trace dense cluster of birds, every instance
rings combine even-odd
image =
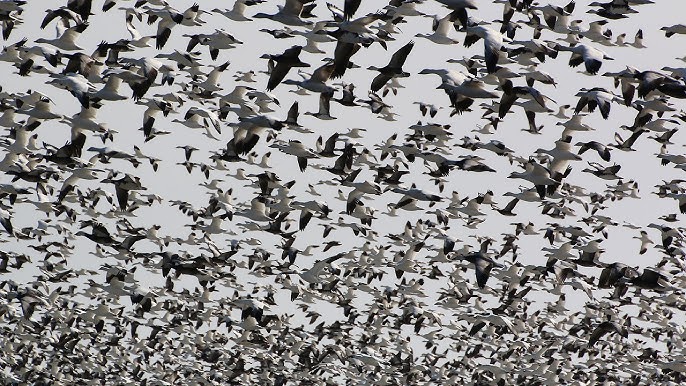
[[[682,384],[686,381],[685,229],[679,225],[686,208],[686,162],[677,130],[685,120],[686,70],[678,60],[642,69],[620,58],[641,56],[659,40],[683,43],[686,25],[616,32],[640,23],[656,4],[642,0],[550,4],[529,0],[329,0],[236,0],[231,8],[219,9],[161,0],[69,0],[59,8],[54,2],[2,0],[0,6],[5,47],[2,51],[0,198],[0,380],[7,385],[101,384],[177,385],[334,385],[345,384],[402,385],[445,384],[511,385]]]

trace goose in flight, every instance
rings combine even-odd
[[[415,37],[425,38],[436,44],[447,45],[455,44],[459,43],[458,40],[448,37],[448,34],[453,24],[451,20],[450,13],[442,18],[438,18],[438,15],[434,16],[432,28],[433,32],[430,34],[417,33]]]
[[[626,33],[623,33],[617,36],[615,43],[618,46],[631,46],[637,48],[647,48],[643,42],[643,30],[639,29],[634,36],[634,41],[630,42],[626,41]]]
[[[326,84],[326,83],[331,77],[335,69],[335,64],[332,62],[323,65],[316,69],[308,79],[304,79],[300,81],[288,79],[283,82],[284,84],[295,85],[312,92],[319,93],[327,93],[329,100],[336,90],[336,89]]]
[[[85,108],[89,108],[91,95],[92,94],[98,91],[93,84],[80,74],[69,73],[65,75],[55,74],[51,74],[53,78],[49,83],[59,88],[69,91],[81,104]]]
[[[608,54],[591,46],[583,44],[579,44],[567,47],[557,44],[552,47],[558,51],[563,51],[572,52],[569,62],[569,66],[573,68],[578,66],[583,63],[587,73],[593,75],[597,74],[603,64],[603,60],[614,60]]]
[[[508,178],[513,178],[524,179],[534,184],[541,200],[546,197],[546,186],[552,186],[559,185],[560,182],[552,178],[552,172],[544,166],[532,159],[524,165],[526,170],[523,172],[512,172]]]
[[[271,71],[267,85],[267,90],[271,91],[277,87],[280,84],[292,67],[310,67],[310,64],[302,62],[299,57],[302,47],[303,46],[293,46],[279,55],[272,55],[266,54],[262,55],[262,59],[267,59],[276,63]]]
[[[308,159],[315,158],[319,158],[319,155],[312,151],[306,148],[300,141],[296,140],[291,140],[287,142],[280,140],[276,140],[270,147],[279,149],[282,152],[297,157],[298,164],[301,172],[304,172],[307,166]]]
[[[487,71],[490,74],[496,72],[497,68],[496,68],[500,58],[500,53],[505,39],[509,39],[505,37],[499,32],[485,26],[479,25],[472,26],[467,26],[466,29],[467,34],[464,41],[465,47],[469,47],[475,43],[480,39],[484,39],[484,55]]]
[[[482,98],[487,99],[497,98],[498,94],[485,89],[485,85],[483,81],[468,76],[460,72],[454,70],[440,69],[423,69],[418,74],[434,74],[439,76],[442,82],[437,88],[445,91],[451,102],[451,106],[455,109],[454,113],[460,114],[468,109],[473,104],[474,100]]]
[[[59,22],[68,27],[72,22],[77,25],[83,23],[84,21],[80,15],[72,10],[65,6],[55,9],[50,9],[46,10],[46,14],[40,26],[41,29],[44,29],[48,24],[54,20],[59,17],[60,18]]]
[[[211,59],[216,60],[219,54],[219,51],[223,49],[231,49],[236,47],[236,45],[243,44],[243,42],[237,39],[232,35],[221,29],[216,29],[214,33],[210,34],[202,34],[184,35],[184,37],[189,37],[190,39],[186,49],[187,52],[191,52],[197,44],[208,46]]]
[[[132,176],[126,173],[122,178],[116,179],[112,176],[101,181],[104,183],[112,183],[115,187],[115,191],[120,209],[123,211],[126,211],[128,207],[129,193],[130,191],[141,190],[146,190],[146,188],[142,186],[139,177]]]
[[[588,150],[595,150],[601,158],[605,161],[609,162],[611,158],[610,147],[604,145],[596,141],[592,141],[586,142],[579,142],[574,146],[580,146],[578,152],[579,156]]]
[[[546,104],[545,96],[536,89],[529,86],[514,86],[511,80],[507,79],[501,86],[503,93],[499,106],[498,112],[498,116],[501,120],[508,113],[512,105],[516,102],[518,98],[523,98],[533,100],[545,109],[547,109]]]
[[[252,19],[244,15],[244,13],[248,6],[250,6],[264,2],[266,0],[236,0],[233,6],[230,10],[226,9],[223,10],[218,8],[213,9],[212,12],[218,13],[231,20],[241,22],[252,21]]]
[[[437,0],[437,1],[453,11],[451,12],[453,20],[458,19],[464,28],[469,24],[469,17],[466,9],[478,9],[477,2],[476,0]]]
[[[469,261],[470,263],[474,264],[475,271],[478,288],[485,288],[487,282],[490,276],[490,273],[493,267],[501,268],[505,267],[501,264],[496,262],[484,252],[480,251],[474,253],[470,253],[462,256],[458,255],[457,258]]]
[[[332,13],[334,20],[339,23],[345,21],[350,20],[359,8],[361,4],[361,0],[344,0],[344,9],[341,9],[333,4],[327,2],[327,7]]]
[[[272,20],[286,25],[300,27],[313,25],[313,22],[307,20],[303,20],[302,16],[305,4],[311,3],[315,0],[285,0],[284,6],[278,5],[278,12],[274,14],[268,14],[261,12],[253,15],[253,18],[259,18]]]
[[[586,107],[591,114],[596,108],[598,108],[603,119],[607,120],[609,117],[611,105],[612,102],[622,103],[622,99],[614,94],[603,88],[599,87],[595,87],[590,89],[583,88],[575,95],[580,98],[573,113],[578,114]]]
[[[593,13],[605,18],[614,20],[629,17],[626,15],[638,13],[638,11],[632,8],[630,2],[627,0],[612,0],[606,3],[603,3],[595,1],[590,4],[589,3],[589,7],[598,7],[598,9],[593,9],[588,11],[587,13]]]
[[[550,4],[541,5],[536,2],[531,3],[528,7],[528,11],[532,13],[536,12],[540,12],[543,16],[545,24],[552,30],[557,31],[559,26],[559,20],[568,16],[575,10],[575,1],[573,0],[566,5],[564,7]]]
[[[581,171],[583,172],[587,172],[592,174],[602,179],[607,180],[614,180],[623,179],[617,175],[622,165],[616,164],[606,167],[598,163],[594,162],[587,162],[593,168],[586,168]]]
[[[332,120],[337,118],[330,115],[330,102],[333,96],[333,92],[321,92],[319,99],[319,110],[316,112],[305,112],[306,115],[310,115],[322,120]]]
[[[68,51],[72,51],[83,50],[83,47],[79,46],[76,42],[82,32],[86,30],[89,25],[86,21],[73,27],[66,29],[59,37],[55,39],[51,39],[39,38],[34,41],[37,43],[42,43],[49,44],[61,50]]]
[[[621,336],[621,337],[628,338],[628,330],[624,327],[615,322],[605,321],[601,323],[594,329],[589,338],[588,347],[592,347],[604,336],[609,333],[615,333]]]
[[[686,25],[682,24],[677,24],[675,25],[663,27],[659,29],[665,32],[665,36],[669,38],[670,37],[676,34],[686,34]]]
[[[407,77],[411,74],[403,71],[402,67],[415,44],[414,41],[410,41],[406,45],[402,47],[393,54],[387,66],[380,68],[372,66],[367,69],[378,71],[379,73],[373,80],[371,86],[371,91],[377,93],[390,79],[397,77]]]

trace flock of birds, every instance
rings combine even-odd
[[[19,0],[0,0],[3,38],[8,42],[0,54],[4,75],[1,96],[0,262],[0,381],[10,385],[103,384],[421,385],[426,384],[665,385],[686,383],[684,237],[680,214],[686,213],[686,161],[677,130],[685,120],[686,67],[657,65],[646,69],[624,64],[617,54],[639,57],[660,39],[683,43],[684,24],[615,33],[625,18],[636,24],[656,5],[650,0],[549,4],[528,0],[401,0],[381,1],[236,0],[231,8],[209,10],[196,3],[185,9],[165,0],[69,0],[61,7]]]

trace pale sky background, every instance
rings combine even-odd
[[[347,108],[332,102],[331,114],[339,119],[324,122],[303,113],[318,109],[318,95],[296,96],[294,86],[280,84],[274,92],[281,104],[270,115],[283,120],[294,99],[300,101],[299,123],[315,133],[305,134],[285,129],[278,134],[281,140],[297,139],[314,149],[317,137],[346,132],[348,128],[365,128],[364,137],[355,140],[378,156],[375,146],[397,132],[399,145],[405,135],[413,133],[407,127],[419,121],[451,124],[450,160],[469,154],[480,155],[497,173],[476,173],[453,170],[446,179],[444,198],[435,208],[446,209],[453,191],[471,198],[492,189],[499,208],[511,200],[503,195],[530,183],[506,178],[520,167],[485,150],[470,151],[455,145],[484,123],[478,99],[470,112],[449,117],[451,109],[437,76],[417,74],[424,68],[465,69],[458,64],[447,63],[447,59],[469,57],[483,52],[482,40],[468,48],[463,47],[464,33],[452,30],[450,36],[460,41],[460,45],[439,46],[414,34],[430,32],[431,17],[412,17],[399,27],[401,31],[385,50],[376,43],[351,58],[361,68],[348,70],[343,80],[356,84],[356,96],[365,98],[374,74],[365,67],[386,65],[392,53],[413,39],[416,43],[403,68],[412,75],[400,81],[404,88],[383,98],[399,116],[397,122],[387,122],[364,108]],[[184,152],[176,146],[189,144],[197,148],[190,161],[210,163],[209,154],[223,148],[233,135],[228,123],[237,120],[233,113],[223,124],[219,142],[210,140],[202,133],[172,122],[198,103],[189,101],[167,117],[158,116],[154,127],[173,132],[143,144],[142,117],[145,108],[130,101],[104,103],[96,120],[117,131],[109,147],[131,153],[135,144],[147,155],[161,159],[157,173],[145,161],[135,170],[128,161],[118,160],[96,167],[127,172],[140,177],[147,194],[161,195],[163,203],[141,208],[126,216],[133,226],[161,225],[160,235],[187,239],[192,221],[169,202],[181,199],[200,209],[210,198],[202,183],[218,178],[223,189],[232,188],[236,208],[254,199],[256,188],[214,169],[207,181],[197,167],[190,175],[181,164]],[[592,44],[615,59],[604,63],[598,75],[592,77],[566,65],[571,53],[563,52],[537,67],[554,76],[558,86],[536,84],[536,88],[556,102],[551,108],[566,104],[577,105],[579,88],[604,87],[615,92],[612,79],[599,74],[623,70],[627,64],[641,70],[660,70],[663,66],[682,67],[686,36],[676,35],[668,40],[658,28],[681,22],[686,3],[661,0],[654,4],[636,7],[641,12],[623,20],[613,20],[607,25],[614,37],[625,32],[630,43],[639,28],[643,29],[645,49]],[[564,181],[584,187],[587,192],[603,192],[609,183],[581,171],[588,166],[587,161],[622,165],[621,177],[638,182],[640,198],[605,202],[607,208],[597,212],[620,224],[630,223],[647,230],[652,240],[659,244],[660,233],[646,225],[663,222],[657,217],[678,211],[677,200],[657,197],[655,185],[684,176],[684,171],[660,164],[658,143],[647,138],[656,133],[647,133],[637,141],[634,152],[613,151],[611,163],[605,163],[592,151],[583,154],[583,160],[572,163],[573,171]],[[238,83],[232,77],[238,71],[256,70],[257,82],[249,85],[263,91],[267,81],[267,61],[259,58],[263,53],[276,54],[293,45],[305,45],[303,37],[277,40],[257,29],[284,27],[268,20],[238,23],[217,14],[205,14],[202,27],[176,26],[163,50],[141,49],[120,56],[135,58],[185,50],[189,34],[222,28],[245,43],[232,50],[222,50],[216,60],[211,61],[206,47],[198,45],[203,73],[228,60],[231,64],[219,80],[225,95]],[[255,150],[261,156],[271,150],[270,169],[284,181],[296,180],[291,192],[300,202],[313,199],[306,194],[307,184],[314,184],[332,210],[329,221],[313,218],[305,231],[297,233],[294,247],[303,250],[309,245],[321,245],[323,224],[342,216],[346,222],[360,222],[342,213],[346,203],[336,198],[339,186],[324,183],[335,180],[333,174],[313,168],[314,164],[332,165],[334,159],[311,160],[305,173],[298,171],[296,159],[270,148],[263,136]],[[541,214],[539,203],[518,202],[514,217],[506,217],[485,206],[485,221],[475,229],[466,228],[464,220],[450,219],[449,234],[476,251],[479,244],[473,236],[490,236],[496,240],[492,248],[501,248],[502,234],[515,232],[512,223],[532,221],[539,230],[552,222],[592,229],[580,220],[588,215],[579,204],[572,205],[577,215],[555,220]],[[539,136],[521,130],[528,127],[522,108],[514,107],[493,135],[479,135],[481,142],[497,139],[526,159],[539,148],[552,149],[562,130],[556,118],[538,114],[537,123],[544,126]],[[662,259],[662,252],[652,246],[645,255],[639,255],[638,230],[617,226],[609,228],[600,261],[607,263],[618,261],[637,267],[653,267]],[[3,92],[12,93],[39,90],[54,100],[53,111],[69,116],[79,112],[78,102],[66,91],[47,85],[48,75],[34,74],[23,79],[9,63],[1,62]],[[378,197],[367,196],[363,202],[377,210],[372,228],[379,233],[375,243],[381,247],[391,242],[386,235],[402,233],[405,223],[435,218],[425,202],[418,205],[426,211],[398,211],[398,217],[387,217],[388,205],[397,202],[401,195],[389,191]],[[101,2],[96,2],[89,26],[78,41],[89,55],[99,42],[129,38],[120,6],[131,6],[131,2],[122,2],[105,14],[100,11]],[[583,119],[595,131],[575,134],[571,143],[594,140],[608,145],[617,131],[625,138],[630,134],[619,126],[632,124],[637,110],[613,103],[609,120],[603,120],[597,111]],[[281,238],[264,232],[244,232],[237,224],[246,221],[238,216],[221,224],[228,232],[209,237],[224,251],[232,240],[258,239],[280,264]],[[11,280],[27,285],[37,273],[43,255],[27,247],[36,244],[36,240],[19,240],[2,233],[0,250],[27,253],[33,261],[18,271],[0,274],[0,281]],[[24,23],[15,28],[5,45],[26,37],[31,45],[37,37],[54,37],[54,21],[44,31],[38,28],[46,7],[56,3],[30,2],[25,6]],[[324,253],[315,250],[313,257],[299,256],[295,265],[303,270],[317,260],[361,247],[367,241],[345,229],[336,229],[325,241],[338,240],[343,244]],[[76,238],[67,267],[99,270],[104,263],[136,265],[92,256],[96,244],[84,238]],[[541,234],[519,237],[518,262],[525,265],[546,265],[544,247],[550,247]],[[444,277],[438,281],[427,280],[423,288],[425,308],[442,312],[445,323],[458,322],[461,313],[436,306],[437,291],[447,285]],[[457,262],[437,265],[445,274],[468,265],[462,275],[488,308],[498,307],[499,299],[477,288],[471,264]],[[69,126],[52,120],[37,128],[38,141],[60,146],[69,139]],[[14,205],[12,221],[16,229],[35,226],[44,215],[28,202]],[[567,285],[558,289],[567,295],[567,309],[582,312],[584,304],[609,296],[610,290],[594,290],[595,300]],[[420,158],[416,160],[402,181],[438,193],[438,188],[430,180]],[[249,293],[256,284],[279,286],[272,277],[260,278],[240,267],[235,273],[243,287],[241,294]],[[294,324],[303,323],[303,314],[289,301],[289,292],[279,290],[273,313],[295,314]],[[152,288],[165,285],[161,272],[140,267],[134,276],[142,285]],[[484,1],[470,15],[487,21],[501,18],[502,5]],[[530,313],[558,300],[558,294],[535,289],[526,298],[532,302]],[[436,255],[442,240],[432,235],[416,258],[424,264]],[[326,55],[301,54],[300,58],[316,69],[325,56],[332,56],[335,43],[320,44]],[[190,79],[180,70],[173,86],[152,87],[145,97],[177,90]],[[598,17],[586,13],[588,1],[579,1],[571,19],[583,19],[582,29]],[[432,103],[443,107],[435,118],[421,117],[416,101]],[[341,309],[318,303],[325,321],[343,317]],[[116,222],[105,215],[111,208],[102,200],[96,209],[104,214],[99,218],[114,234]],[[676,132],[668,149],[670,153],[683,154],[684,133]],[[418,7],[427,14],[445,15],[447,10],[432,0]],[[246,15],[275,11],[277,2],[271,1],[247,9]],[[263,167],[242,163],[226,165],[233,175],[238,167],[245,168],[247,174],[263,172]],[[378,10],[384,2],[364,1],[356,17]],[[171,245],[164,250],[175,253],[199,254],[198,247]],[[174,290],[197,288],[196,279],[182,275]],[[362,311],[372,296],[358,289],[354,303]],[[138,252],[155,252],[158,246],[143,239],[133,248]],[[487,285],[500,295],[502,282],[496,268]],[[201,9],[231,8],[232,2],[200,2]],[[391,268],[386,268],[387,276],[374,287],[398,285]],[[325,2],[319,0],[315,13],[320,20],[330,17]],[[254,247],[245,244],[234,259],[246,262]],[[155,34],[155,27],[135,20],[135,25],[143,35]],[[231,297],[235,289],[219,287],[212,300]],[[104,279],[104,273],[72,279],[76,283]],[[516,40],[530,39],[532,30],[527,26],[517,32]],[[104,146],[98,137],[90,135],[84,148]],[[393,245],[385,254],[390,259],[408,245]],[[579,272],[597,277],[601,269],[580,267]],[[540,39],[554,41],[562,36],[545,30]],[[373,179],[375,172],[365,167],[358,180]],[[173,1],[174,8],[184,11],[193,1]],[[684,102],[671,97],[675,110],[683,110]],[[409,330],[404,332],[420,347],[422,341]],[[80,181],[79,186],[96,187],[99,182]],[[685,320],[683,311],[675,310],[674,320]],[[130,96],[130,89],[124,83],[119,92]],[[103,189],[115,194],[112,184],[102,184]],[[510,268],[510,253],[500,262]],[[0,182],[9,183],[12,176],[2,175]],[[295,69],[286,78],[298,79]],[[53,201],[62,182],[53,182],[56,190]],[[515,85],[524,85],[523,78],[514,80]],[[421,276],[405,274],[406,281]],[[635,315],[630,305],[622,311]],[[240,320],[240,312],[235,310],[232,318]],[[288,217],[297,220],[298,210]],[[79,224],[69,226],[75,234]],[[46,240],[62,238],[53,234]],[[23,181],[16,185],[33,186]],[[351,188],[343,188],[346,197]],[[289,231],[298,228],[295,221]],[[130,302],[122,296],[122,305]]]

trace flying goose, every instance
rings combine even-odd
[[[368,69],[380,72],[373,80],[370,88],[372,92],[378,92],[390,79],[397,77],[408,77],[409,73],[403,71],[402,67],[406,60],[414,45],[414,41],[410,41],[406,45],[402,47],[393,54],[388,64],[382,68],[378,68],[374,66],[370,66]]]
[[[579,156],[588,150],[595,150],[601,158],[605,161],[609,162],[611,155],[610,150],[611,148],[604,145],[596,141],[591,141],[587,142],[579,142],[574,146],[580,146],[578,152]]]
[[[283,82],[284,84],[295,85],[310,91],[327,95],[330,100],[335,90],[336,89],[326,84],[335,70],[335,66],[334,63],[327,63],[316,69],[309,78],[304,79],[300,81],[288,79]]]
[[[214,33],[210,34],[205,34],[183,35],[186,37],[190,37],[190,39],[186,49],[187,52],[191,52],[197,44],[206,45],[209,49],[211,59],[216,60],[221,49],[230,49],[234,48],[238,45],[244,43],[222,29],[216,29]]]
[[[427,115],[427,112],[431,118],[434,118],[438,111],[442,107],[436,107],[435,105],[426,103],[420,101],[416,101],[412,103],[415,104],[419,105],[420,113],[421,111],[423,117]]]
[[[429,34],[416,33],[415,37],[420,37],[425,38],[436,44],[446,45],[455,44],[459,43],[458,40],[448,37],[448,34],[452,25],[451,15],[449,14],[441,18],[438,18],[438,15],[434,16],[432,28],[433,33]]]
[[[418,74],[435,74],[441,77],[442,82],[437,88],[445,91],[451,102],[451,106],[455,109],[455,113],[460,114],[468,109],[473,103],[473,99],[484,98],[490,99],[499,97],[496,93],[486,90],[485,85],[481,80],[474,79],[454,70],[436,69],[424,69]]]
[[[332,12],[334,20],[339,23],[348,20],[350,20],[355,13],[358,9],[361,4],[361,0],[345,0],[344,5],[344,9],[341,9],[331,3],[327,3],[327,8]]]
[[[276,63],[271,71],[267,86],[267,90],[270,91],[280,84],[292,67],[309,67],[310,65],[301,61],[298,57],[302,49],[302,46],[293,46],[279,55],[274,55],[264,54],[262,57],[270,60]]]
[[[188,109],[184,117],[187,120],[194,115],[196,115],[203,118],[204,127],[208,127],[210,123],[220,135],[221,133],[221,129],[220,120],[217,114],[209,109],[198,107],[193,106]]]
[[[446,7],[452,10],[451,15],[452,13],[453,20],[459,20],[463,27],[466,27],[469,23],[469,17],[466,9],[478,9],[476,0],[436,0],[442,4]]]
[[[273,14],[268,14],[261,12],[254,15],[252,17],[272,20],[290,26],[308,26],[314,24],[310,21],[304,20],[301,17],[305,5],[312,2],[315,0],[285,0],[284,5],[282,6],[278,5],[278,12]]]
[[[602,60],[612,60],[614,59],[602,51],[601,51],[591,46],[583,44],[579,44],[567,47],[556,44],[552,47],[558,51],[565,51],[572,52],[569,62],[569,67],[576,67],[582,63],[584,63],[586,72],[594,76],[600,69],[603,63]]]
[[[555,141],[555,147],[549,150],[541,149],[536,150],[535,153],[542,154],[546,154],[552,157],[554,161],[571,161],[575,160],[577,161],[583,159],[578,155],[571,151],[571,143],[568,141],[572,139],[570,137]]]
[[[304,172],[307,166],[307,160],[313,158],[320,158],[315,152],[305,148],[301,141],[295,140],[291,140],[286,143],[286,142],[280,140],[276,140],[270,147],[279,149],[282,152],[286,154],[292,155],[297,157],[298,162],[301,172]]]
[[[580,91],[575,95],[580,98],[574,110],[575,114],[579,114],[583,109],[587,107],[589,112],[593,112],[597,107],[599,110],[603,119],[608,119],[612,102],[621,102],[621,98],[601,87],[595,87],[591,89],[581,88]]]
[[[145,13],[149,15],[148,21],[160,19],[157,24],[157,28],[155,37],[156,43],[155,45],[158,50],[164,47],[171,35],[172,28],[184,20],[184,15],[177,12],[167,5],[164,9],[155,10],[149,7],[146,9]]]
[[[345,73],[348,68],[351,67],[352,63],[350,60],[352,56],[358,52],[362,47],[361,43],[355,42],[348,42],[337,39],[337,43],[334,52],[334,58],[333,62],[335,67],[332,77],[334,79],[342,77]]]
[[[659,29],[665,32],[665,36],[669,38],[670,37],[676,34],[686,34],[686,25],[681,24],[677,24],[675,25],[662,27]]]
[[[626,41],[626,33],[619,34],[616,39],[615,45],[620,46],[631,46],[637,48],[647,48],[643,43],[643,30],[639,29],[634,37],[634,41],[630,42]]]
[[[66,29],[59,37],[55,39],[51,39],[39,38],[34,41],[37,43],[42,43],[49,44],[61,50],[70,51],[84,50],[76,42],[82,32],[86,30],[89,25],[86,21],[73,27]]]
[[[524,179],[534,184],[541,200],[546,197],[546,186],[554,186],[559,185],[559,181],[552,178],[552,173],[549,169],[533,160],[529,160],[525,165],[525,172],[512,172],[508,178],[515,178]]]
[[[602,166],[602,165],[595,162],[591,162],[587,163],[593,168],[586,168],[581,171],[590,173],[596,176],[605,180],[611,180],[622,179],[617,174],[621,168],[621,165],[617,164],[607,167]]]
[[[537,104],[546,109],[546,103],[543,95],[535,88],[527,86],[514,86],[511,80],[507,79],[501,86],[503,90],[503,94],[500,101],[498,112],[498,116],[501,120],[509,112],[510,108],[517,100],[519,98],[533,99]]]
[[[618,333],[621,337],[628,338],[628,332],[627,328],[615,322],[612,322],[608,320],[601,323],[594,329],[589,338],[588,347],[592,347],[605,335],[609,333]]]
[[[64,89],[70,92],[81,104],[85,108],[89,108],[91,95],[92,94],[98,91],[93,84],[89,82],[86,78],[79,74],[70,73],[65,75],[52,75],[53,79],[48,83],[56,86],[56,87]]]
[[[40,28],[43,29],[51,22],[55,19],[59,17],[60,21],[59,22],[68,27],[72,21],[76,25],[84,23],[84,21],[80,15],[72,10],[65,6],[61,7],[56,9],[47,9],[46,14],[41,23]]]
[[[264,2],[264,0],[236,0],[233,6],[230,10],[226,9],[223,10],[216,8],[211,11],[217,13],[234,21],[243,22],[248,21],[252,21],[252,19],[245,16],[244,13],[248,6],[250,6]]]
[[[467,33],[464,42],[465,47],[469,47],[475,43],[480,39],[484,39],[484,56],[487,70],[489,74],[496,72],[496,67],[499,61],[501,49],[506,38],[499,32],[485,26],[477,25],[468,25],[465,29]]]
[[[626,17],[627,14],[631,14],[638,13],[638,11],[632,8],[629,1],[621,1],[613,0],[606,3],[602,3],[595,1],[590,4],[589,3],[589,7],[600,7],[596,10],[591,10],[587,13],[594,13],[600,16],[605,17],[609,19],[615,19],[622,18],[622,16]]]
[[[485,288],[487,282],[490,276],[490,273],[493,267],[504,268],[503,265],[496,262],[483,251],[471,253],[464,255],[459,255],[455,258],[466,260],[474,265],[478,288]]]
[[[613,44],[611,40],[612,36],[612,31],[608,29],[606,30],[602,30],[604,25],[608,24],[608,20],[598,20],[598,21],[589,22],[589,26],[588,30],[582,30],[578,32],[579,36],[586,38],[596,43],[599,43],[608,46],[612,46]]]
[[[231,123],[230,125],[236,128],[233,139],[235,148],[239,154],[248,154],[256,144],[265,129],[280,130],[285,126],[283,122],[273,117],[262,115],[253,115],[245,117],[239,117],[239,123]]]
[[[337,118],[330,115],[330,102],[333,96],[333,92],[321,92],[319,99],[319,110],[316,112],[305,112],[306,115],[310,115],[322,120],[332,120]]]
[[[107,183],[112,183],[115,187],[115,191],[120,209],[123,211],[126,211],[128,207],[129,191],[142,190],[146,190],[146,188],[142,186],[139,177],[132,176],[126,173],[122,178],[116,179],[112,176],[101,181]]]
[[[570,15],[574,11],[575,7],[575,1],[571,0],[568,4],[563,7],[550,4],[543,5],[534,3],[528,7],[528,11],[531,12],[537,11],[541,12],[544,18],[544,21],[549,28],[553,30],[558,30],[558,19],[563,18]]]

